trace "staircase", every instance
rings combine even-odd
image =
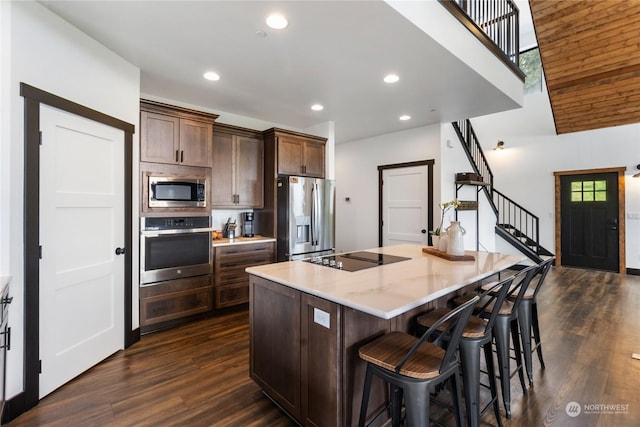
[[[469,119],[452,123],[469,161],[475,173],[480,175],[488,185],[481,187],[497,218],[495,229],[497,234],[536,263],[540,263],[545,258],[554,255],[539,244],[539,218],[535,215],[505,195],[494,188],[494,181],[493,174],[485,157]]]

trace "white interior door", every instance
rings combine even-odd
[[[405,243],[428,244],[428,217],[430,213],[428,209],[428,165],[411,167],[383,170],[383,246]]]
[[[124,246],[124,131],[42,105],[40,121],[42,140],[40,160],[40,230],[42,253],[40,268],[40,357],[42,365],[39,388],[41,398],[113,353],[124,347],[124,256],[115,255],[115,248]]]

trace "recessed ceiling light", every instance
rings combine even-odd
[[[269,27],[273,29],[278,29],[278,30],[286,28],[288,26],[288,22],[286,18],[282,15],[278,14],[271,14],[266,18],[266,22]]]
[[[399,120],[404,121],[410,120],[411,118],[411,116],[407,115],[401,115],[399,118]]]
[[[203,74],[204,78],[211,81],[216,81],[220,80],[220,77],[216,72],[210,71]]]
[[[324,107],[322,105],[318,104],[315,104],[311,106],[311,109],[315,111],[319,111],[323,110]]]
[[[394,83],[398,81],[399,81],[399,76],[395,74],[389,74],[384,77],[384,82],[389,83]]]

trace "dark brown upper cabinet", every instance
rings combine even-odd
[[[223,124],[216,124],[213,137],[212,186],[212,208],[263,208],[263,179],[264,157],[264,145],[261,132]]]
[[[218,116],[216,115],[141,99],[141,112],[140,124],[141,130],[140,161],[145,162],[202,167],[211,167],[212,151],[213,127],[214,122]]]
[[[276,163],[276,169],[277,175],[294,175],[324,178],[325,174],[325,150],[326,138],[319,137],[295,132],[274,128],[264,131],[266,150],[273,154],[273,159]],[[270,159],[269,154],[265,158]]]

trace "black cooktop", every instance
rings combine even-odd
[[[408,260],[412,258],[363,251],[319,257],[315,257],[304,260],[307,262],[352,272],[387,264]]]

